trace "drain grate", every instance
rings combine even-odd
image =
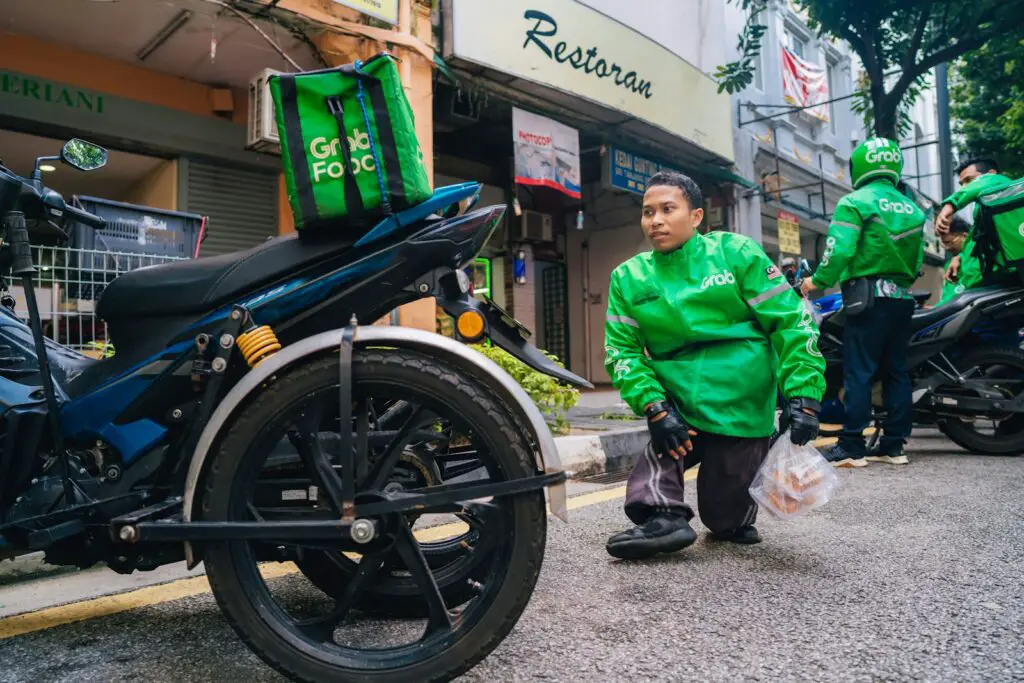
[[[577,480],[581,483],[592,484],[615,484],[625,482],[628,478],[631,470],[625,469],[593,475]]]

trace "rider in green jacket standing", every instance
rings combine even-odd
[[[941,210],[936,220],[936,231],[941,238],[949,233],[954,214],[977,200],[983,195],[995,192],[1008,186],[1014,181],[999,173],[999,167],[995,161],[987,158],[971,158],[961,163],[957,169],[961,189],[945,199]],[[953,258],[948,266],[946,276],[947,280],[956,281],[964,290],[983,285],[983,275],[978,255],[974,253],[975,239],[973,225],[960,254]],[[997,280],[1007,279],[1011,272],[1000,256],[994,265],[992,277]],[[974,224],[978,224],[978,216],[980,208],[976,205],[974,213]]]
[[[896,188],[903,169],[903,154],[895,142],[881,137],[863,142],[851,155],[851,179],[855,189],[837,203],[828,234],[824,258],[812,277],[802,283],[803,294],[842,283],[845,316],[843,353],[846,423],[837,445],[824,455],[836,466],[866,466],[867,459],[894,464],[908,463],[902,449],[912,430],[912,388],[907,365],[914,301],[908,289],[916,280],[923,261],[925,213]],[[876,373],[881,375],[887,415],[877,450],[867,454],[863,433],[872,420],[872,387]]]
[[[653,249],[624,262],[611,275],[606,326],[606,366],[615,386],[632,410],[647,417],[651,441],[628,480],[625,513],[637,526],[609,538],[606,549],[614,557],[636,559],[683,549],[697,539],[689,522],[695,513],[683,500],[683,470],[700,463],[697,483],[701,519],[714,538],[739,543],[757,543],[761,539],[754,525],[758,507],[747,491],[766,453],[774,426],[777,386],[781,386],[792,411],[789,439],[803,445],[817,436],[820,402],[824,389],[824,361],[817,347],[818,329],[788,281],[756,242],[745,236],[725,232],[697,233],[703,217],[701,190],[691,178],[673,171],[653,175],[644,196],[641,225]]]

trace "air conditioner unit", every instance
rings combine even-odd
[[[249,84],[248,130],[247,139],[247,148],[257,151],[280,154],[280,142],[275,115],[274,103],[269,88],[269,78],[273,75],[281,72],[270,69],[263,69]]]
[[[534,242],[554,242],[552,215],[530,210],[524,210],[519,221],[515,241]]]

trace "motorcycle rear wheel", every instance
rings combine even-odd
[[[338,623],[309,625],[310,619],[296,619],[277,603],[260,571],[258,556],[250,542],[236,541],[208,544],[204,556],[209,581],[223,614],[243,641],[269,665],[294,680],[387,683],[414,681],[448,681],[468,670],[489,654],[513,629],[534,591],[544,555],[547,518],[543,491],[491,500],[488,504],[500,519],[488,545],[489,571],[477,587],[478,596],[462,607],[449,604],[423,560],[418,570],[409,564],[410,575],[423,581],[423,596],[433,591],[450,618],[431,618],[420,641],[392,648],[354,646],[333,641],[337,633],[349,627]],[[535,474],[533,458],[511,413],[495,395],[461,370],[419,353],[399,350],[356,350],[353,356],[352,399],[377,392],[401,393],[439,415],[446,411],[457,416],[481,439],[491,480],[523,478]],[[257,481],[269,434],[287,422],[285,415],[305,410],[337,393],[339,369],[337,356],[319,359],[284,374],[242,411],[222,443],[207,475],[202,505],[204,521],[253,520],[246,485]]]
[[[974,454],[983,455],[1003,455],[1018,456],[1024,453],[1024,414],[1009,414],[1006,419],[1000,421],[992,436],[977,431],[974,422],[948,417],[939,419],[938,424],[940,431],[957,445]],[[1014,347],[996,347],[980,349],[969,354],[956,364],[963,370],[977,366],[983,374],[1010,374],[1018,378],[1024,378],[1024,350]],[[1019,388],[1017,393],[1006,397],[1010,399],[1019,394]]]

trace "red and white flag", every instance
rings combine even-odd
[[[824,121],[829,121],[829,108],[827,104],[820,104],[828,101],[830,97],[826,69],[802,59],[783,46],[782,51],[783,91],[785,102],[800,107],[811,107],[804,111]]]

